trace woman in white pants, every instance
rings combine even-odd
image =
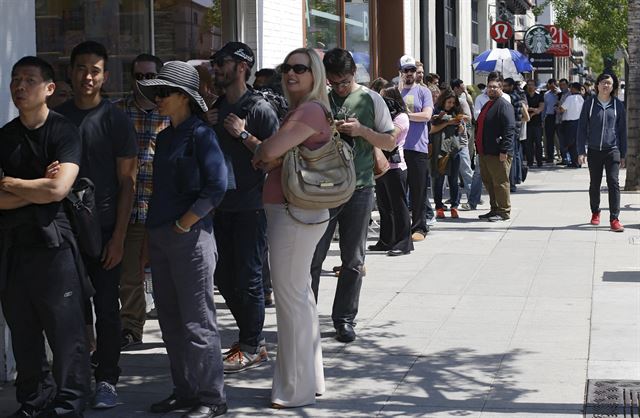
[[[283,408],[296,407],[315,403],[315,397],[323,393],[325,389],[319,326],[316,305],[311,286],[310,266],[316,246],[325,231],[327,224],[321,222],[329,217],[328,210],[308,210],[286,205],[281,186],[280,158],[290,149],[301,144],[310,149],[317,149],[331,139],[331,125],[327,117],[329,108],[324,67],[319,56],[313,49],[301,48],[290,52],[281,66],[283,89],[290,105],[290,110],[277,133],[262,143],[256,150],[253,162],[255,166],[268,170],[277,166],[269,172],[264,188],[263,197],[267,219],[267,235],[270,254],[271,277],[276,304],[278,347],[271,398],[273,408]]]

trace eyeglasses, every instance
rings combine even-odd
[[[330,80],[327,80],[328,84],[334,89],[344,88],[350,85],[353,80],[353,78],[349,79],[351,80],[343,80],[338,82],[334,82]]]
[[[605,86],[612,86],[613,84],[613,82],[609,81],[600,81],[600,83],[598,84]]]
[[[234,59],[227,55],[223,55],[223,56],[214,57],[214,58],[210,60],[210,63],[219,67],[224,67],[225,63],[230,61],[234,61]]]
[[[149,80],[150,79],[154,79],[157,77],[157,73],[151,72],[149,73],[134,73],[133,75],[136,80],[140,81],[145,79]]]
[[[488,85],[487,84],[486,89],[491,90],[496,90],[501,88],[501,86],[499,85]]]
[[[402,72],[406,74],[409,73],[415,73],[417,70],[417,68],[405,68],[407,69],[402,69]]]
[[[311,72],[311,68],[305,65],[301,64],[296,64],[292,65],[288,64],[285,63],[280,66],[280,70],[282,74],[286,74],[287,73],[291,70],[293,70],[295,74],[302,74],[308,71]]]
[[[154,93],[156,97],[162,98],[166,98],[172,95],[172,94],[181,92],[181,90],[176,88],[170,87],[157,87]]]

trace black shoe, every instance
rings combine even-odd
[[[369,251],[388,251],[390,248],[387,246],[380,243],[377,243],[373,245],[369,245],[368,248]]]
[[[495,215],[495,213],[491,211],[489,212],[478,216],[479,219],[488,219],[493,216]]]
[[[341,342],[348,343],[353,342],[356,338],[356,334],[354,329],[352,325],[347,323],[343,323],[336,326],[336,339]]]
[[[182,415],[182,418],[210,418],[218,416],[225,414],[228,410],[227,404],[225,403],[218,405],[212,405],[200,404],[195,406],[188,412]]]
[[[406,255],[410,253],[410,251],[406,251],[398,249],[394,249],[387,251],[387,255],[390,256],[399,256]]]
[[[121,350],[125,350],[132,347],[142,344],[142,339],[135,336],[131,330],[125,329],[122,331],[121,342]]]
[[[33,407],[29,405],[22,405],[20,408],[7,418],[28,418],[35,417],[39,415],[38,411]]]
[[[567,160],[563,160],[557,163],[555,164],[559,166],[562,165],[568,165],[568,161]]]
[[[153,413],[167,413],[179,409],[189,408],[200,405],[199,399],[178,399],[174,393],[167,398],[151,405],[149,410]]]

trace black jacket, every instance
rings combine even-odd
[[[515,132],[515,118],[513,106],[505,99],[500,97],[488,111],[484,120],[484,124],[482,141],[483,147],[483,154],[488,155],[498,155],[502,152],[513,156],[513,144]],[[485,107],[490,103],[488,101]]]

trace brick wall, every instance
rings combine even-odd
[[[286,0],[282,1],[264,0],[258,0],[257,18],[262,24],[258,26],[258,67],[263,68],[267,67],[272,68],[281,63],[284,59],[287,53],[294,49],[304,46],[303,31],[303,3],[299,0]]]

